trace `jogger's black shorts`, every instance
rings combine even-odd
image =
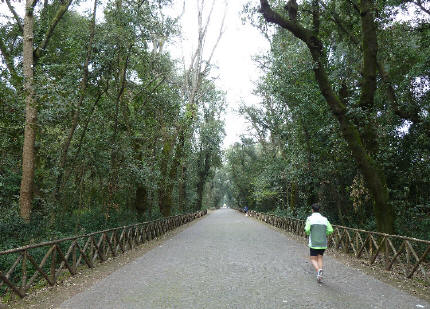
[[[325,249],[316,249],[310,248],[310,256],[312,256],[323,255],[325,251]]]

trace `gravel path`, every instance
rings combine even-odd
[[[76,295],[62,304],[59,308],[104,308],[264,308],[430,308],[430,304],[345,265],[329,256],[325,257],[325,276],[323,284],[318,284],[308,259],[308,248],[302,244],[290,239],[266,225],[244,216],[234,210],[222,209],[209,215],[187,229],[97,283],[85,292]]]

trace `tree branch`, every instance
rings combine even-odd
[[[22,77],[19,76],[15,69],[15,67],[13,63],[13,60],[10,55],[4,42],[2,37],[0,37],[0,50],[5,60],[6,66],[12,78],[11,82],[12,84],[17,90],[22,88]]]
[[[321,2],[322,7],[326,10],[329,11],[330,14],[334,23],[338,26],[339,30],[348,36],[349,40],[355,45],[359,46],[359,42],[352,34],[352,33],[345,28],[342,21],[339,16],[333,9],[329,9],[326,4],[323,3],[325,2]]]
[[[89,42],[87,48],[87,52],[85,61],[83,69],[83,77],[81,82],[79,94],[79,98],[74,109],[74,112],[72,120],[72,124],[70,130],[64,143],[62,146],[62,150],[59,163],[59,174],[57,178],[56,188],[55,193],[56,198],[59,199],[60,188],[63,177],[64,172],[64,168],[66,165],[68,157],[68,151],[78,124],[80,113],[80,109],[85,97],[85,94],[88,82],[88,76],[89,72],[88,69],[90,58],[91,60],[93,45],[93,41],[95,33],[96,16],[97,6],[97,0],[94,0],[94,4],[92,20],[90,26],[90,31]]]
[[[312,34],[309,30],[302,26],[298,23],[294,21],[288,20],[284,18],[279,14],[271,9],[270,5],[269,5],[267,0],[260,0],[261,7],[260,11],[267,22],[277,24],[283,28],[288,30],[295,36],[300,39],[307,44],[309,43]]]
[[[418,6],[421,10],[429,15],[430,15],[430,10],[424,7],[421,0],[417,0],[415,3],[415,1],[411,1],[417,6]]]
[[[319,0],[312,0],[312,10],[313,30],[315,36],[317,36],[319,34],[320,24],[320,13]]]
[[[386,87],[387,87],[387,95],[388,99],[392,102],[392,107],[395,114],[401,118],[411,121],[414,123],[418,123],[422,122],[422,119],[420,118],[418,110],[410,111],[406,111],[401,109],[398,102],[395,92],[395,91],[389,78],[388,74],[385,70],[382,62],[380,60],[377,64],[378,66],[378,70]]]
[[[360,100],[360,106],[367,108],[371,108],[374,103],[374,97],[376,90],[376,81],[377,59],[377,53],[378,47],[377,42],[376,25],[374,20],[373,7],[371,0],[361,0],[360,5],[361,15],[362,38],[363,60],[363,71],[362,86]]]
[[[47,46],[51,37],[52,37],[54,31],[58,23],[68,9],[70,5],[73,0],[67,0],[66,4],[61,4],[56,13],[56,14],[46,32],[43,40],[39,46],[38,46],[34,52],[34,60],[35,64],[36,64],[38,60],[42,55],[42,54]],[[37,0],[34,1],[37,2]]]
[[[387,97],[391,102],[394,113],[401,118],[411,121],[414,123],[419,123],[423,121],[419,116],[418,111],[409,112],[400,109],[395,91],[392,83],[390,80],[389,74],[385,71],[384,66],[383,60],[377,60],[377,68],[384,84],[386,88],[387,93]],[[346,29],[343,25],[343,23],[339,16],[334,10],[330,9],[321,1],[321,4],[325,10],[327,10],[330,14],[334,23],[336,24],[340,31],[344,33],[348,38],[351,43],[361,49],[362,49],[357,38],[353,36],[351,32]]]
[[[222,36],[224,33],[224,26],[226,14],[227,5],[226,5],[223,16],[219,32],[217,39],[213,47],[210,55],[207,61],[206,60],[206,65],[204,69],[201,71],[205,74],[206,74],[210,64],[215,51],[220,41]]]
[[[212,3],[211,8],[202,33],[203,39],[204,42],[204,38],[206,35],[208,27],[209,26],[213,11],[215,3],[215,1],[212,1]],[[203,13],[203,2],[205,1],[202,1],[202,5],[201,12],[199,8],[199,10],[200,18]]]
[[[16,21],[21,33],[23,33],[23,28],[22,23],[20,19],[13,6],[11,5],[10,0],[6,0],[6,3],[9,9],[13,15]]]
[[[150,97],[154,94],[157,89],[166,81],[167,77],[165,76],[162,77],[162,78],[155,86],[152,90],[146,92],[146,97],[142,104],[143,105],[145,105]],[[138,95],[142,94],[150,85],[149,85],[146,87],[141,91],[140,91]],[[133,99],[134,101],[137,97],[137,94]],[[151,84],[152,86],[152,82],[151,80]],[[154,82],[156,80],[155,78]]]

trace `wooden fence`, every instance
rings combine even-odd
[[[72,276],[76,274],[79,266],[95,267],[98,262],[104,262],[110,257],[114,257],[150,240],[191,221],[207,214],[206,210],[193,213],[169,217],[153,221],[115,228],[84,235],[36,244],[0,252],[0,265],[10,265],[8,270],[0,269],[0,297],[15,294],[22,298],[26,296],[29,289],[42,280],[52,286],[56,284],[59,277],[65,272]]]
[[[334,232],[328,238],[328,247],[337,250],[352,254],[357,258],[366,259],[369,265],[377,265],[384,268],[388,271],[398,272],[407,278],[411,278],[415,276],[426,282],[430,283],[430,241],[401,236],[369,231],[341,226],[333,225]],[[269,214],[265,214],[250,210],[248,215],[269,224],[300,236],[306,237],[304,230],[305,221],[288,217],[281,217]]]

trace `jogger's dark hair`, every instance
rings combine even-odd
[[[311,205],[312,208],[314,212],[319,212],[320,210],[320,205],[319,203],[315,203]]]

